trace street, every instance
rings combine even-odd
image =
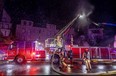
[[[69,75],[84,76],[88,75],[89,76],[114,75],[116,76],[116,13],[115,8],[116,10],[116,5],[115,0],[0,0],[0,76],[24,75]]]
[[[16,64],[13,62],[4,64],[0,64],[0,75],[80,75],[78,76],[83,75],[93,75],[91,76],[95,75],[99,75],[97,76],[101,75],[105,75],[103,74],[108,75],[115,75],[116,73],[116,72],[112,74],[111,72],[116,71],[116,64],[108,64],[110,63],[106,64],[92,64],[92,70],[88,71],[86,70],[86,66],[84,65],[82,65],[78,63],[74,63],[72,67],[69,66],[65,68],[61,68],[60,70],[59,65],[50,65],[50,62],[38,61],[34,61],[36,62],[29,62],[25,64],[21,65]]]
[[[116,64],[92,64],[92,70],[86,70],[86,66],[82,64],[83,65],[77,64],[73,64],[73,66],[69,66],[64,68],[58,69],[56,69],[60,71],[59,72],[65,75],[80,75],[78,76],[83,75],[93,75],[91,76],[95,75],[99,75],[97,76],[102,75],[116,75]],[[54,66],[55,68],[58,66]]]
[[[0,64],[0,76],[3,75],[58,75],[58,73],[54,72],[51,68],[49,63],[47,62],[42,62],[38,61],[40,62],[35,62],[31,63],[33,62],[29,62],[26,64],[20,65],[16,64],[13,62],[4,64]]]

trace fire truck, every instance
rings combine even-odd
[[[107,47],[103,47],[91,46],[85,46],[87,47],[83,46],[74,45],[70,44],[72,45],[65,45],[65,50],[64,48],[65,52],[64,53],[66,54],[63,54],[67,56],[68,51],[71,50],[73,54],[73,60],[82,60],[82,55],[85,49],[89,49],[90,53],[91,60],[94,61],[112,61],[112,62],[116,61],[116,48]],[[61,52],[55,50],[56,46],[55,42],[54,42],[57,35],[62,35],[66,34],[67,30],[71,28],[73,23],[81,16],[79,15],[78,15],[71,21],[62,29],[53,37],[55,38],[49,38],[45,40],[45,47],[50,51],[54,52],[53,56],[54,55],[53,57],[52,55],[53,61],[51,62],[55,63],[58,63],[60,60],[60,54]]]
[[[59,63],[60,59],[61,51],[60,50],[56,50],[57,48],[56,41],[55,43],[56,39],[56,38],[59,34],[61,36],[66,33],[66,31],[70,29],[70,28],[74,22],[75,20],[79,18],[79,15],[78,15],[71,21],[63,28],[52,38],[47,38],[45,41],[45,46],[46,50],[50,52],[50,56],[51,58],[49,59],[53,60],[51,62],[55,63]]]
[[[115,62],[116,60],[116,48],[104,47],[94,47],[96,46],[92,47],[88,47],[80,46],[79,47],[74,45],[74,46],[71,47],[71,49],[73,53],[73,58],[76,59],[80,59],[81,60],[82,59],[82,55],[85,49],[88,49],[90,53],[90,57],[93,62],[96,61],[94,62],[98,61],[96,62],[101,61],[106,61]]]
[[[10,60],[12,60],[19,64],[27,63],[26,62],[26,61],[41,60],[45,60],[46,58],[46,52],[44,48],[44,45],[41,43],[37,41],[16,41],[11,44],[5,44],[5,43],[0,45],[0,51],[4,52],[5,56],[4,55],[4,60],[12,61]]]

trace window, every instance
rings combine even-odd
[[[26,25],[26,21],[23,21],[23,24]]]
[[[27,31],[23,28],[22,31],[24,33]]]
[[[40,33],[41,33],[41,30],[37,31]]]
[[[100,31],[98,30],[92,30],[93,33],[100,33]]]
[[[32,24],[32,22],[29,22],[29,26],[33,25]]]

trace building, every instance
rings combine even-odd
[[[3,0],[0,0],[0,22],[2,18],[3,8],[3,4],[4,6]]]
[[[1,36],[5,37],[9,37],[9,36],[11,32],[12,25],[10,16],[8,14],[5,9],[3,9],[2,20],[1,18],[0,27],[0,31],[2,35]]]
[[[97,43],[103,39],[103,28],[91,28],[89,29],[88,30],[88,38],[90,41],[92,45],[96,45]]]
[[[33,23],[34,25],[33,21],[25,20],[21,20],[21,24],[18,24],[16,28],[16,34],[17,40],[26,41],[33,41],[37,40],[41,42],[42,42],[46,41],[44,40],[50,37],[52,37],[56,34],[58,30],[55,28],[57,27],[52,24],[46,24],[46,28],[40,27],[34,27]]]
[[[34,27],[34,25],[33,21],[25,20],[21,20],[21,23],[19,24],[17,24],[16,30],[16,34],[17,40],[26,41],[33,41],[37,40],[43,43],[44,43],[47,38],[53,38],[59,30],[57,28],[56,30],[56,25],[50,24],[46,24],[45,26],[47,27],[42,28],[44,27]],[[73,32],[70,32],[68,33],[64,36],[68,39],[65,41],[68,41],[70,37],[71,34],[73,34]],[[75,31],[73,30],[71,29],[71,31]]]

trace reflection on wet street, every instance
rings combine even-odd
[[[58,74],[54,72],[51,68],[49,63],[38,63],[34,64],[36,63],[32,64],[18,65],[17,65],[13,63],[9,63],[11,64],[6,64],[2,65],[4,64],[0,65],[0,76],[3,75],[58,75]]]
[[[87,75],[85,74],[92,75],[98,75],[99,76],[101,74],[106,74],[106,75],[112,72],[114,72],[111,74],[115,75],[114,74],[116,75],[116,64],[92,64],[92,69],[90,70],[86,70],[86,66],[84,64],[80,64],[76,63],[78,64],[73,64],[72,67],[69,63],[67,67],[63,67],[59,69],[57,67],[58,67],[58,65],[54,65],[55,68],[57,68],[58,72],[59,71],[66,75]]]
[[[31,62],[26,64],[20,65],[14,63],[0,64],[0,76],[3,75],[60,75],[63,73],[59,73],[55,71],[51,68],[51,66],[49,62],[37,62],[33,63],[35,62]],[[59,69],[59,65],[53,65],[56,70],[70,75],[71,74],[75,73],[75,74],[80,76],[79,73],[83,74],[83,75],[91,73],[94,75],[96,73],[106,73],[106,74],[110,71],[116,71],[116,64],[92,64],[92,70],[88,71],[87,72],[86,67],[85,65],[76,63],[77,64],[73,64],[73,66],[70,66],[70,64],[68,64],[68,67],[62,68],[64,67],[60,68]]]
[[[71,72],[76,73],[98,73],[110,71],[116,70],[116,65],[94,65],[92,66],[92,70],[88,70],[90,71],[86,70],[86,66],[84,65],[81,66],[75,66],[64,68],[61,69],[62,72],[73,73]]]

